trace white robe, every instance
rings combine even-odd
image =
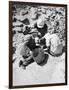
[[[48,33],[46,34],[44,35],[46,36],[42,37],[46,39],[46,46],[49,47],[50,45],[50,50],[54,53],[58,53],[62,52],[62,49],[63,47],[61,43],[60,39],[57,34],[52,34]]]

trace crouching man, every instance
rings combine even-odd
[[[36,62],[38,65],[42,65],[45,61],[45,64],[48,58],[48,54],[44,54],[44,52],[43,48],[41,48],[39,40],[39,38],[37,37],[34,38],[30,37],[28,41],[27,39],[27,42],[24,43],[23,49],[22,49],[20,54],[22,55],[25,60],[24,61],[20,61],[19,65],[25,67],[32,63],[32,62]],[[26,54],[25,50],[26,52],[26,47],[28,51],[29,48],[29,53]]]
[[[34,39],[32,38],[30,38],[29,43],[28,41],[27,45],[31,51],[33,53],[31,53],[34,60],[34,63],[35,61],[38,65],[42,65],[47,62],[48,56],[48,54],[44,54],[44,51],[40,44],[40,40],[39,37],[35,37]]]

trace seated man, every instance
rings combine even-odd
[[[57,56],[55,55],[60,55],[62,53],[63,47],[63,46],[57,34],[53,33],[55,34],[46,33],[48,34],[44,34],[46,35],[42,38],[45,38],[46,42],[46,45],[49,49],[50,47],[50,54],[54,55]]]

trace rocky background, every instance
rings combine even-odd
[[[34,63],[27,68],[27,72],[22,70],[23,69],[20,69],[18,65],[19,61],[19,60],[23,60],[23,59],[20,55],[21,46],[22,46],[24,40],[24,36],[30,31],[31,31],[30,27],[34,27],[34,25],[37,21],[39,17],[44,18],[45,22],[46,23],[48,27],[48,31],[47,32],[53,33],[57,33],[57,34],[60,38],[60,39],[64,46],[65,41],[65,37],[64,33],[65,29],[65,9],[64,7],[60,7],[44,6],[38,6],[34,5],[34,6],[18,4],[14,4],[13,7],[13,24],[12,22],[13,28],[12,27],[13,35],[13,62],[16,61],[13,65],[13,77],[14,85],[29,84],[34,84],[45,83],[60,82],[60,83],[65,81],[65,74],[64,63],[65,54],[64,54],[61,56],[57,58],[55,57],[50,56],[49,60],[47,65],[43,67],[42,68],[38,66]],[[46,77],[44,76],[42,75],[46,75]],[[59,70],[58,71],[58,72],[55,71]],[[40,71],[39,73],[37,72]]]

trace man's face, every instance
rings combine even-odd
[[[37,26],[40,28],[43,28],[44,24],[44,21],[40,20],[37,22]]]

